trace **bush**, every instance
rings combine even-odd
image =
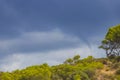
[[[80,74],[81,78],[81,80],[90,80],[90,79],[86,73],[85,72],[81,72]]]
[[[94,61],[99,62],[106,65],[108,64],[108,59],[106,58],[101,58],[97,59]]]
[[[114,78],[117,78],[114,80],[120,80],[120,75],[118,75]]]
[[[88,69],[84,71],[88,76],[90,78],[92,78],[95,74],[95,70],[91,69]]]
[[[118,69],[115,74],[118,75],[120,75],[120,69]]]
[[[115,69],[119,68],[120,64],[120,63],[115,63],[111,65],[111,69]]]
[[[120,56],[116,56],[115,60],[118,62],[120,62]]]

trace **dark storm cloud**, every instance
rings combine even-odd
[[[120,13],[119,6],[120,1],[114,2],[116,1],[111,1],[105,0],[107,1],[101,0],[98,1],[94,0],[69,0],[10,0],[1,0],[0,3],[1,4],[0,7],[0,39],[3,40],[18,38],[21,34],[21,32],[37,32],[53,30],[54,28],[58,28],[62,30],[64,33],[72,35],[75,35],[83,39],[85,43],[89,45],[87,46],[91,46],[89,44],[90,41],[86,39],[88,39],[92,36],[100,35],[105,33],[105,32],[108,27],[118,23],[120,18],[119,13]],[[29,47],[26,47],[25,44],[15,44],[20,46],[19,47],[15,49],[19,51],[23,51],[27,50],[28,52],[42,50],[56,49],[56,47],[57,46],[53,45],[48,49],[44,43],[44,45],[31,44],[29,42]],[[55,44],[56,44],[61,47],[66,47],[65,45],[61,45],[61,43],[64,43],[64,42],[61,41],[60,43],[56,42]],[[65,44],[69,45],[69,42],[65,42],[66,43]],[[53,42],[52,42],[48,44],[50,45],[54,43]],[[27,48],[24,50],[23,46]],[[42,47],[40,48],[38,50],[38,47]],[[34,45],[35,45],[37,46],[35,47]],[[34,46],[35,48],[33,49]]]
[[[100,1],[92,0],[13,0],[9,1],[9,0],[4,1],[2,0],[3,1],[1,7],[4,10],[1,10],[2,14],[1,15],[2,18],[0,19],[1,23],[1,33],[3,33],[6,35],[10,35],[11,33],[11,36],[16,34],[18,35],[20,30],[31,31],[40,31],[52,29],[56,27],[58,27],[62,29],[63,31],[80,36],[81,35],[85,36],[86,38],[91,32],[91,35],[94,35],[94,33],[98,33],[98,34],[105,31],[106,27],[113,25],[118,24],[119,15],[118,14],[120,11],[118,7],[120,2],[120,1],[108,1],[98,0]],[[118,4],[117,5],[117,6],[114,5]],[[117,16],[112,16],[115,15]]]

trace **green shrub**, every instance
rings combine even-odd
[[[120,75],[120,69],[118,69],[115,74],[118,75]]]
[[[90,80],[90,79],[86,73],[85,72],[81,72],[80,74],[81,78],[81,80]]]
[[[95,70],[93,69],[88,69],[84,71],[88,76],[90,78],[92,78],[95,74]]]
[[[115,78],[115,80],[120,80],[120,75],[117,75]]]

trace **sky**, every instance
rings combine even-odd
[[[102,39],[104,39],[104,37],[109,27],[114,26],[118,24],[120,24],[120,0],[0,0],[0,71],[12,71],[16,69],[22,69],[28,66],[34,65],[38,65],[43,63],[47,63],[50,65],[55,65],[63,63],[66,59],[78,54],[83,58],[84,58],[91,55],[95,57],[105,57],[105,53],[103,50],[99,49],[98,48]]]

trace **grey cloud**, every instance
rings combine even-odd
[[[84,58],[90,55],[94,56],[95,57],[104,57],[104,55],[103,51],[102,51],[95,46],[99,46],[96,44],[92,44],[92,51],[89,47],[85,45],[76,47],[77,48],[72,48],[57,50],[46,52],[33,52],[28,55],[27,53],[15,53],[5,57],[5,58],[1,60],[0,65],[1,63],[0,68],[0,70],[5,71],[11,71],[16,69],[20,69],[24,68],[28,66],[40,64],[44,63],[48,63],[50,65],[55,65],[63,63],[66,59],[74,56],[75,55],[79,54],[82,57],[80,58]]]
[[[16,38],[5,40],[0,40],[0,51],[2,56],[5,55],[9,55],[13,53],[21,52],[25,53],[34,52],[44,52],[54,50],[56,50],[70,48],[74,48],[80,45],[80,44],[82,45],[83,44],[81,40],[78,37],[72,36],[65,34],[62,32],[58,30],[52,30],[54,31],[44,32],[24,32],[19,36]]]

